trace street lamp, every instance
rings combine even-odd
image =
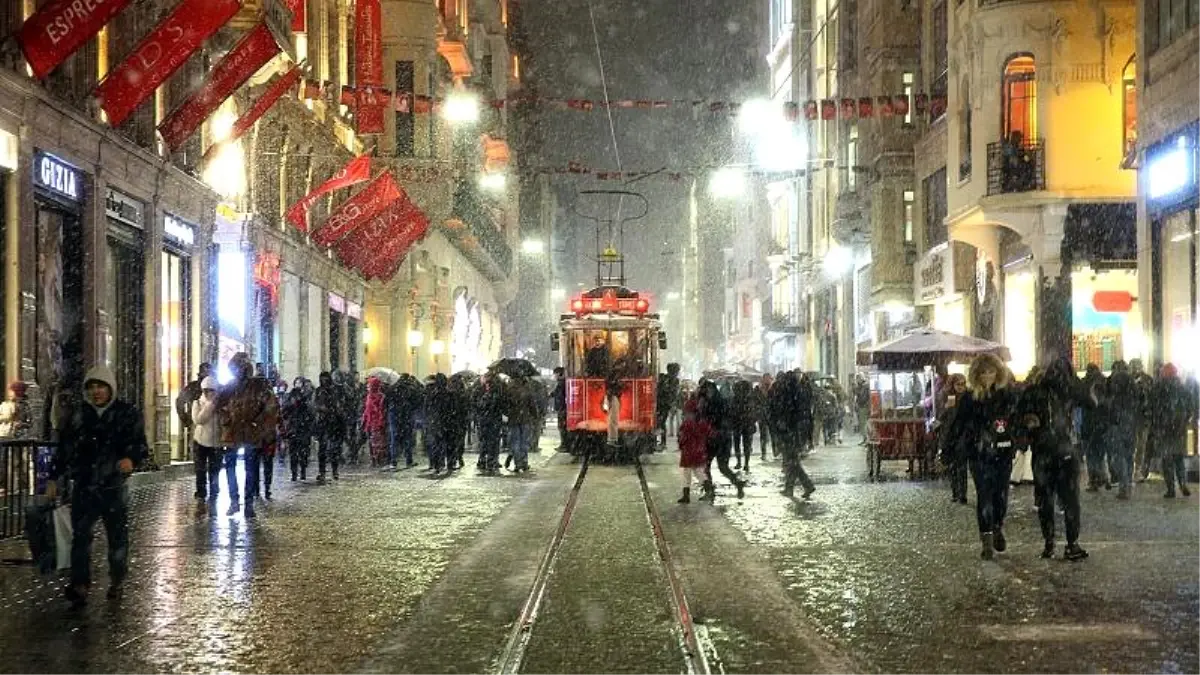
[[[478,121],[480,117],[480,102],[479,97],[467,91],[459,89],[452,92],[446,97],[443,107],[443,117],[452,124],[472,124]]]
[[[527,239],[522,242],[522,252],[531,255],[540,255],[544,253],[545,245],[543,241],[539,239]]]
[[[743,169],[736,167],[727,167],[716,170],[711,176],[709,182],[709,191],[712,196],[719,199],[733,199],[743,196],[746,190],[746,174]]]
[[[410,366],[409,371],[414,377],[416,376],[417,354],[418,349],[423,343],[423,332],[415,329],[409,331],[407,335],[407,339],[410,350]]]
[[[445,353],[445,341],[438,339],[436,339],[431,342],[430,351],[434,358],[435,372],[440,372],[440,356]]]
[[[841,245],[835,243],[829,249],[824,258],[824,268],[827,274],[832,278],[838,278],[849,272],[853,265],[854,261],[852,252],[847,248]]]
[[[485,190],[499,193],[505,190],[507,182],[505,174],[500,172],[486,172],[480,177],[479,182],[480,187]]]

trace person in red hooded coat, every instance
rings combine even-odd
[[[710,438],[715,433],[711,423],[699,416],[698,402],[692,397],[684,405],[684,420],[678,432],[678,442],[680,450],[680,464],[682,475],[682,496],[677,503],[685,504],[690,502],[690,487],[694,481],[705,485],[708,480],[707,469],[708,458],[706,449]]]
[[[368,435],[372,466],[377,467],[384,466],[387,462],[388,449],[387,424],[385,398],[381,381],[377,378],[372,377],[367,380],[367,391],[361,423],[363,431]]]

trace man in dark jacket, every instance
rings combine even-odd
[[[109,598],[119,598],[128,566],[128,496],[125,478],[149,454],[140,410],[116,397],[115,377],[106,366],[96,366],[87,373],[84,384],[85,401],[70,413],[60,431],[60,444],[53,473],[56,480],[65,476],[71,480],[71,512],[73,531],[71,558],[72,565],[70,585],[65,589],[66,597],[78,605],[86,602],[91,582],[91,548],[96,520],[103,520],[107,537],[110,580]],[[50,498],[56,496],[55,484],[51,483],[47,490]]]
[[[1149,444],[1149,434],[1152,414],[1151,397],[1154,386],[1154,380],[1145,370],[1142,360],[1136,358],[1129,361],[1130,374],[1133,379],[1138,401],[1135,417],[1135,443],[1134,464],[1135,482],[1143,483],[1147,478],[1152,453]]]
[[[1087,492],[1095,492],[1100,488],[1111,489],[1111,477],[1107,462],[1108,458],[1107,436],[1110,419],[1105,392],[1106,381],[1097,364],[1087,364],[1083,383],[1089,391],[1095,390],[1098,400],[1098,405],[1089,409],[1084,409],[1082,416],[1081,439],[1088,476]]]
[[[315,426],[312,405],[312,390],[309,381],[302,377],[296,377],[292,390],[285,395],[282,406],[283,436],[287,444],[287,450],[290,458],[291,480],[306,480],[311,450],[311,444]]]
[[[785,475],[785,486],[782,494],[789,498],[794,497],[794,487],[798,482],[803,488],[803,499],[809,499],[816,488],[801,464],[802,449],[811,438],[812,422],[811,384],[795,372],[782,373],[773,384],[768,395],[768,417],[773,427],[772,431],[775,439],[775,448],[782,456],[782,462]]]
[[[346,432],[346,418],[343,407],[346,394],[340,386],[334,383],[331,373],[327,371],[319,374],[319,384],[314,397],[314,410],[318,443],[318,482],[326,482],[326,464],[330,466],[334,481],[339,479],[339,465]]]
[[[229,366],[235,378],[218,393],[217,413],[221,424],[222,443],[231,450],[228,456],[236,465],[237,449],[242,448],[245,474],[243,493],[245,500],[244,514],[247,519],[256,517],[253,503],[259,492],[260,470],[265,470],[265,497],[271,497],[271,475],[274,458],[264,452],[278,440],[279,407],[273,386],[263,377],[252,376],[253,367],[247,353],[237,353],[231,360]],[[240,508],[231,495],[231,505],[227,515],[235,515]],[[227,472],[231,468],[227,461]]]
[[[1137,433],[1137,419],[1140,400],[1135,382],[1124,361],[1118,360],[1112,365],[1112,372],[1106,384],[1106,393],[1107,403],[1110,414],[1107,438],[1109,464],[1116,476],[1119,488],[1117,498],[1124,500],[1129,499],[1132,486]]]
[[[659,375],[657,384],[656,399],[656,428],[661,433],[659,445],[664,447],[667,442],[667,421],[675,407],[679,397],[680,387],[679,375],[681,366],[677,363],[669,363],[666,373]]]
[[[480,455],[477,468],[484,473],[493,474],[497,473],[500,467],[499,462],[500,444],[503,422],[503,413],[504,399],[502,385],[497,375],[490,373],[485,375],[480,382],[475,401],[475,417],[477,422],[480,441]]]
[[[1078,543],[1081,524],[1079,492],[1080,456],[1075,446],[1074,408],[1094,409],[1096,403],[1095,394],[1077,378],[1070,363],[1063,357],[1052,363],[1038,381],[1023,392],[1017,405],[1018,423],[1026,429],[1030,442],[1039,520],[1045,544],[1041,557],[1053,558],[1055,547],[1055,505],[1062,504],[1067,545],[1063,556],[1069,560],[1081,560],[1089,556]]]
[[[513,378],[506,388],[506,415],[508,419],[508,430],[509,448],[514,460],[514,472],[529,471],[528,455],[535,442],[534,426],[537,422],[538,413],[537,390],[529,377],[521,374]]]
[[[713,481],[711,468],[713,460],[717,461],[718,469],[737,489],[737,498],[741,500],[744,496],[745,481],[741,480],[731,469],[729,465],[732,449],[732,430],[733,422],[729,403],[720,392],[716,384],[710,381],[701,381],[697,396],[699,415],[713,427],[714,432],[708,439],[706,448],[708,459],[706,470],[707,479],[704,486],[705,494],[701,499],[715,501],[715,486]]]
[[[568,446],[567,419],[567,394],[565,372],[563,366],[554,368],[555,384],[551,394],[555,408],[560,441],[557,451],[562,452],[571,450]]]

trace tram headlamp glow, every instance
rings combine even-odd
[[[582,312],[584,309],[584,302],[580,299],[574,299],[571,304],[572,311],[577,312]]]

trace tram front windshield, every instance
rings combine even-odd
[[[650,377],[651,366],[648,349],[648,331],[644,329],[597,329],[575,331],[573,338],[568,377],[607,378],[611,373],[621,379]]]

